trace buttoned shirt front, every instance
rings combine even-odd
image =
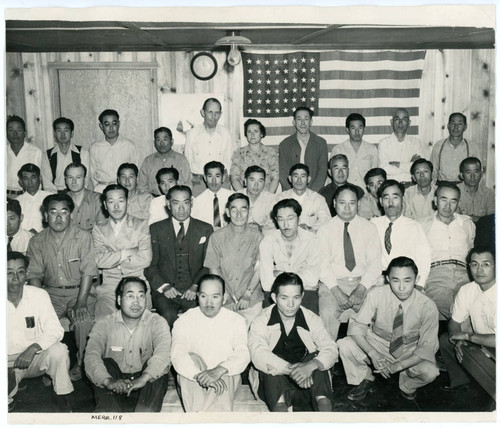
[[[30,232],[22,228],[20,228],[14,236],[10,244],[13,251],[17,251],[26,254],[28,246],[30,240],[34,235]]]
[[[382,139],[378,144],[379,158],[379,166],[387,172],[387,179],[394,179],[401,182],[411,182],[411,177],[410,170],[412,163],[411,159],[415,154],[425,159],[427,151],[424,147],[419,139],[413,136],[406,135],[401,143],[393,132],[391,135]],[[400,162],[399,167],[390,164],[390,162]]]
[[[459,260],[465,263],[468,252],[473,247],[475,235],[475,225],[469,217],[464,215],[460,215],[455,213],[450,224],[446,224],[440,221],[437,214],[429,218],[422,223],[423,229],[426,234],[432,249],[431,262],[454,259]]]
[[[195,218],[205,222],[215,227],[214,220],[214,209],[213,207],[215,194],[208,188],[195,198],[191,214]],[[228,189],[221,188],[217,193],[221,226],[228,225],[224,215],[225,210],[228,199],[234,192]]]
[[[35,278],[41,280],[46,285],[53,287],[59,287],[80,285],[83,276],[94,276],[98,274],[93,243],[90,232],[82,230],[76,226],[70,225],[66,230],[63,238],[60,244],[57,243],[54,232],[49,228],[46,229],[34,236],[30,241],[28,248],[27,254],[30,260],[27,277],[29,279]]]
[[[349,222],[348,231],[354,252],[356,265],[352,271],[348,270],[345,265],[343,238],[344,234],[345,222],[336,215],[318,230],[317,236],[319,241],[322,264],[320,280],[329,288],[339,285],[338,279],[361,277],[360,283],[368,288],[377,283],[382,271],[380,243],[376,227],[369,221],[361,217],[357,216]]]
[[[250,361],[249,351],[247,344],[247,328],[245,320],[242,316],[226,308],[222,308],[218,314],[211,318],[204,315],[198,306],[182,314],[174,324],[172,332],[172,342],[171,359],[176,372],[187,379],[194,381],[194,376],[201,371],[195,364],[189,354],[194,353],[201,357],[209,370],[219,365],[227,370],[227,376],[239,375],[246,367]]]
[[[18,172],[22,166],[28,163],[34,164],[40,168],[43,187],[46,190],[53,191],[57,190],[51,180],[52,175],[46,154],[35,145],[25,141],[17,156],[12,149],[10,143],[7,143],[6,161],[7,173],[7,189],[14,191],[21,191],[22,189],[19,183]]]
[[[461,162],[468,157],[474,157],[481,158],[475,144],[463,139],[456,147],[446,138],[435,143],[432,150],[431,161],[434,167],[433,172],[433,177],[438,180],[457,182],[459,178],[459,167]]]
[[[191,187],[191,171],[189,163],[185,156],[173,150],[171,150],[165,154],[156,152],[145,158],[139,172],[137,187],[143,192],[147,192],[155,194],[160,194],[156,177],[157,172],[162,168],[175,168],[179,173],[179,177],[178,184]]]
[[[274,205],[275,198],[275,194],[263,190],[253,202],[250,199],[250,207],[249,212],[248,223],[256,223],[260,225],[260,226],[264,226],[272,221],[270,215],[271,212]],[[246,188],[240,192],[250,197]]]
[[[358,215],[366,219],[370,219],[374,217],[378,217],[382,215],[377,198],[375,198],[368,192],[359,200],[359,204]]]
[[[231,136],[229,132],[225,127],[218,125],[214,129],[213,133],[209,133],[206,129],[203,123],[189,130],[186,136],[186,140],[184,154],[188,161],[191,168],[192,173],[197,174],[204,174],[204,165],[211,161],[217,161],[222,162],[226,169],[230,168],[233,149],[233,145]]]
[[[386,269],[392,259],[401,256],[405,256],[413,259],[418,268],[420,279],[418,284],[424,286],[426,282],[430,269],[431,253],[431,247],[421,225],[417,222],[411,219],[401,216],[393,222],[391,236],[392,249],[389,255],[385,247],[385,234],[391,220],[385,215],[380,217],[376,217],[370,220],[377,228],[381,245],[382,265],[382,269]]]
[[[360,145],[357,152],[353,148],[349,138],[348,140],[334,146],[331,153],[331,157],[337,154],[342,154],[346,155],[349,161],[349,181],[358,186],[364,188],[364,176],[372,168],[378,167],[379,161],[379,155],[376,146],[363,140]]]
[[[431,184],[431,189],[427,195],[423,195],[420,191],[417,185],[409,187],[405,190],[404,201],[404,216],[405,216],[421,223],[425,219],[434,214],[433,201],[437,187],[435,184]]]
[[[287,272],[292,272],[300,276],[304,284],[306,290],[317,290],[321,269],[321,257],[318,239],[314,233],[299,228],[295,243],[293,245],[293,251],[291,255],[288,254],[287,244],[282,237],[280,230],[276,230],[264,237],[260,244],[260,280],[264,291],[270,291],[275,278],[274,271]]]
[[[52,192],[42,190],[38,190],[35,195],[25,192],[16,199],[20,203],[23,216],[22,227],[27,230],[35,229],[39,233],[43,228],[43,200],[48,196],[52,194]]]
[[[143,192],[136,189],[133,191],[129,192],[128,196],[127,209],[128,214],[142,220],[149,220],[150,206],[153,196],[148,192]]]
[[[7,300],[7,347],[8,355],[13,355],[18,354],[24,351],[31,345],[37,343],[44,350],[62,339],[64,334],[64,330],[59,321],[47,292],[37,287],[24,285],[22,297],[16,308],[14,304]],[[28,318],[32,318],[32,322],[28,323]]]
[[[116,362],[122,373],[136,373],[142,371],[144,364],[147,364],[142,374],[149,374],[155,380],[167,373],[170,368],[170,356],[171,338],[169,326],[165,319],[157,314],[152,313],[146,309],[135,328],[131,332],[125,324],[120,310],[96,322],[89,337],[85,352],[85,369],[88,376],[95,385],[102,387],[105,380],[112,377],[108,372],[103,362],[103,358],[111,358]]]
[[[294,199],[299,202],[302,208],[302,212],[299,219],[299,224],[305,224],[315,230],[317,230],[322,225],[326,223],[331,217],[330,211],[326,202],[325,198],[315,191],[308,189],[301,195],[297,195],[293,189],[289,189],[276,195],[275,203],[285,199]]]
[[[139,164],[139,157],[137,149],[133,142],[121,136],[120,135],[113,145],[104,140],[94,142],[90,147],[89,152],[89,175],[92,181],[94,189],[101,193],[107,185],[116,183],[118,169],[121,164],[126,163],[130,163]]]
[[[105,219],[104,213],[102,207],[101,194],[88,189],[83,189],[84,195],[82,200],[79,205],[75,204],[75,208],[71,214],[71,220],[74,225],[76,225],[82,229],[91,231],[94,226],[103,222]],[[76,197],[73,196],[73,192],[69,191],[68,195],[75,201]]]
[[[459,210],[464,214],[471,216],[476,216],[481,217],[486,215],[495,214],[495,191],[481,184],[479,186],[476,192],[473,193],[467,189],[464,183],[460,183],[458,186],[461,192],[459,203]]]
[[[470,317],[474,333],[483,334],[496,334],[496,283],[487,290],[483,292],[477,283],[472,282],[461,287],[455,299],[452,310],[452,319],[460,324],[465,321]]]
[[[231,301],[226,303],[232,303],[240,298],[245,292],[258,265],[259,251],[259,245],[262,239],[261,233],[257,230],[247,225],[243,231],[235,231],[235,227],[231,224],[215,231],[209,239],[204,264],[204,266],[210,269],[220,269],[223,277],[226,282],[226,290],[231,298]],[[251,297],[250,306],[252,306],[263,299],[262,289],[258,286],[254,291]]]
[[[251,150],[249,145],[238,149],[233,153],[230,174],[232,176],[238,177],[242,183],[245,177],[245,172],[248,167],[255,165],[262,167],[266,171],[265,190],[269,190],[269,186],[271,181],[279,180],[279,168],[278,151],[261,143],[259,152],[255,152]]]
[[[392,337],[394,320],[400,304],[403,310],[403,343],[401,360],[405,356],[416,355],[422,359],[435,363],[435,354],[438,349],[438,331],[439,325],[437,308],[434,302],[416,289],[408,299],[401,301],[394,295],[389,285],[372,288],[367,295],[358,313],[353,315],[349,321],[348,336],[369,336],[388,349]]]

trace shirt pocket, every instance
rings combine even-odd
[[[68,260],[68,262],[70,275],[72,280],[79,281],[81,278],[81,272],[80,270],[81,262],[80,258],[72,258]]]

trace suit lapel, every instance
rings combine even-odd
[[[166,249],[167,254],[169,259],[173,266],[175,266],[175,238],[176,240],[173,224],[170,217],[167,222],[166,227],[161,229],[160,239],[166,241],[164,242],[160,241],[160,245],[163,245]]]

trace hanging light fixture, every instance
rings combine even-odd
[[[253,43],[247,38],[239,35],[239,31],[228,31],[226,36],[221,38],[215,42],[215,45],[225,45],[230,46],[230,51],[227,57],[227,61],[231,66],[235,66],[241,62],[241,54],[239,50],[239,45],[245,45]]]

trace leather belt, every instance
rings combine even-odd
[[[450,259],[448,260],[444,260],[433,262],[431,264],[431,268],[446,265],[455,265],[460,266],[466,268],[466,264],[463,262],[459,260],[454,259]]]
[[[59,289],[75,289],[79,288],[79,285],[69,286],[52,286],[46,285],[46,288]]]
[[[7,195],[20,195],[24,193],[24,191],[22,190],[7,190]]]

